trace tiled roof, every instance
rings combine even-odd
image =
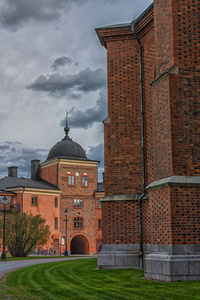
[[[0,190],[4,190],[8,188],[12,188],[21,187],[29,188],[55,190],[60,190],[55,186],[54,185],[42,180],[36,180],[23,178],[13,177],[9,177],[11,176],[7,177],[6,177],[0,180]]]

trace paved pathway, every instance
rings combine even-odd
[[[86,255],[84,256],[76,257],[70,256],[66,258],[67,257],[55,258],[34,259],[26,260],[7,261],[1,261],[0,264],[0,278],[7,273],[16,269],[28,266],[39,264],[55,262],[70,260],[78,259],[93,258],[97,256],[90,256]]]

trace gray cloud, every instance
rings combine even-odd
[[[26,147],[22,144],[17,142],[10,142],[6,141],[5,143],[1,143],[0,146],[1,151],[0,160],[0,178],[7,176],[7,167],[12,166],[18,166],[18,171],[20,175],[20,176],[27,177],[27,176],[30,172],[30,160],[35,159],[39,159],[43,162],[45,160],[48,154],[48,151],[44,149],[34,149]]]
[[[107,99],[107,94],[105,89],[102,89],[99,94],[99,98],[97,99],[96,104],[94,107],[82,111],[74,107],[70,109],[68,117],[69,125],[70,128],[82,128],[86,129],[90,127],[95,123],[101,122],[106,116],[107,112],[107,103],[106,105]],[[60,124],[61,126],[65,126],[66,120],[62,120]]]
[[[73,100],[80,100],[82,96],[80,95],[82,94],[71,93],[70,92],[67,96],[68,99]]]
[[[13,28],[15,30],[17,29],[25,22],[32,20],[43,22],[48,22],[53,20],[57,20],[60,16],[65,10],[70,8],[74,3],[82,5],[86,3],[86,0],[41,0],[28,1],[26,0],[1,0],[0,9],[0,17],[1,23],[5,26]]]
[[[51,67],[54,70],[52,71],[56,71],[61,67],[62,67],[66,65],[72,65],[73,61],[74,60],[70,57],[60,57],[56,59],[53,63]],[[73,64],[77,66],[78,64],[78,62],[76,62]]]
[[[87,68],[74,75],[63,75],[56,73],[47,77],[42,75],[35,80],[35,82],[28,86],[27,89],[31,89],[35,91],[40,91],[47,92],[54,96],[63,96],[69,93],[73,90],[86,92],[95,91],[102,88],[106,86],[106,72],[102,69],[97,69],[93,71],[89,68]]]
[[[89,147],[89,151],[87,153],[87,157],[92,160],[95,160],[100,161],[100,164],[102,168],[104,165],[104,145],[105,144],[101,143],[98,145],[93,147]]]

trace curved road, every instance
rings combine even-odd
[[[1,261],[0,264],[0,278],[6,274],[7,273],[16,269],[28,266],[39,264],[55,262],[62,261],[78,259],[93,258],[97,256],[93,255],[95,256],[84,255],[86,256],[75,257],[71,256],[67,257],[55,258],[34,259],[26,260],[6,261]]]

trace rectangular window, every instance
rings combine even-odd
[[[68,175],[68,176],[67,180],[68,186],[75,186],[75,176],[73,175]]]
[[[83,199],[76,199],[78,198],[74,199],[74,208],[82,208],[83,206]]]
[[[38,197],[36,196],[32,196],[31,199],[31,205],[33,206],[37,206],[38,204]]]
[[[81,217],[75,217],[74,220],[74,229],[83,229],[83,218]]]
[[[88,176],[82,176],[82,187],[88,187]]]
[[[98,200],[98,208],[101,208],[101,200]]]
[[[58,207],[58,199],[59,198],[55,197],[55,207]]]
[[[8,199],[9,204],[13,204],[13,197],[11,196],[9,196]]]
[[[58,229],[58,218],[55,218],[55,229]]]
[[[98,229],[101,229],[102,224],[101,223],[101,219],[98,219]]]

